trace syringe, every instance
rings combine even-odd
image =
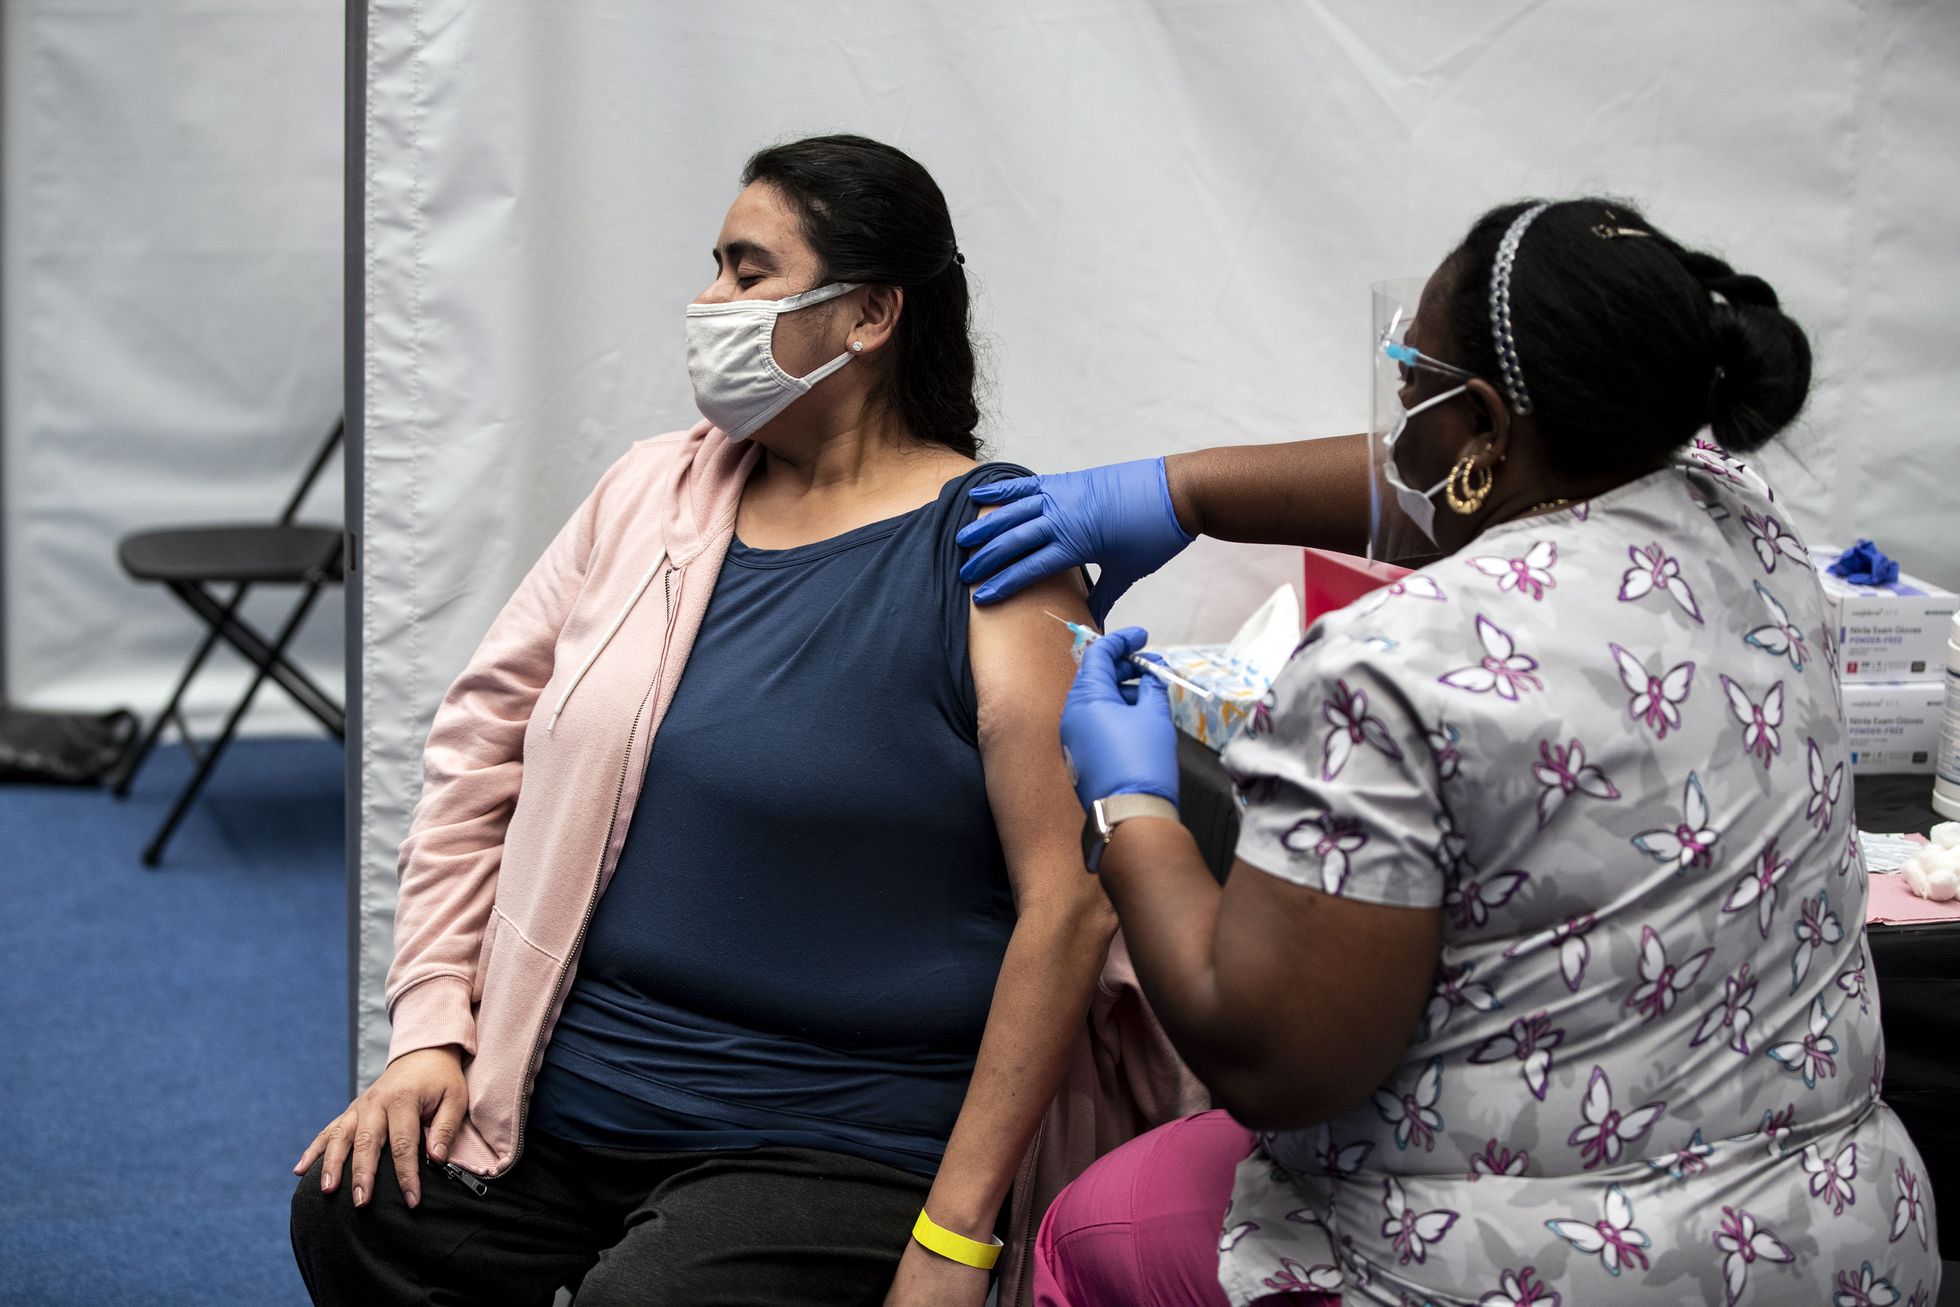
[[[1206,700],[1214,698],[1212,691],[1170,671],[1160,663],[1133,654],[1131,660],[1135,666],[1163,682],[1177,685]],[[1102,634],[1089,627],[1044,610],[1047,615],[1066,626],[1079,639],[1089,643],[1103,638]]]

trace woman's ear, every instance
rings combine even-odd
[[[867,287],[846,347],[853,352],[868,355],[875,353],[893,338],[903,307],[904,290],[896,286],[873,285]]]
[[[1494,467],[1502,463],[1508,454],[1511,435],[1511,416],[1509,408],[1493,386],[1481,378],[1473,378],[1467,382],[1468,395],[1471,401],[1475,437],[1487,442],[1487,466]]]

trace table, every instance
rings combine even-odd
[[[1925,1158],[1938,1210],[1960,1213],[1960,1088],[1960,925],[1948,923],[1876,924],[1867,927],[1887,1048],[1883,1096],[1900,1117]],[[1925,775],[1883,775],[1854,778],[1855,811],[1860,828],[1881,832],[1925,832],[1940,819],[1929,806],[1931,778]],[[1949,1219],[1941,1239],[1943,1256],[1960,1260],[1960,1219]]]

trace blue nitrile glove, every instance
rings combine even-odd
[[[982,582],[973,595],[983,605],[1006,598],[1043,576],[1094,562],[1101,572],[1087,599],[1090,610],[1100,625],[1117,598],[1139,579],[1156,570],[1194,540],[1179,523],[1170,496],[1163,458],[1155,458],[1102,466],[1074,472],[1018,478],[977,487],[968,492],[975,503],[1006,505],[966,526],[956,538],[960,546],[977,549],[959,570],[962,583]]]
[[[1128,687],[1120,681],[1138,675],[1129,656],[1143,647],[1148,633],[1132,626],[1117,630],[1087,646],[1061,716],[1060,734],[1079,800],[1086,811],[1094,801],[1125,793],[1155,794],[1175,804],[1178,798],[1177,734],[1163,682],[1147,675]]]
[[[1832,574],[1858,585],[1880,586],[1897,582],[1899,571],[1898,564],[1878,548],[1871,540],[1860,538],[1854,546],[1843,551],[1839,557],[1827,570]]]

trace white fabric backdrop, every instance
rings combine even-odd
[[[1894,0],[1725,6],[1580,0],[1558,5],[1170,0],[649,5],[603,0],[371,0],[369,66],[363,795],[361,1080],[380,1070],[396,849],[419,784],[418,750],[434,704],[523,570],[602,469],[634,439],[692,421],[681,343],[681,308],[711,277],[708,251],[746,155],[763,143],[824,131],[853,130],[905,147],[932,170],[950,199],[988,346],[992,451],[1049,470],[1221,442],[1352,431],[1367,423],[1369,280],[1426,272],[1485,206],[1521,195],[1603,190],[1639,198],[1657,222],[1769,279],[1814,334],[1820,382],[1803,428],[1772,461],[1787,497],[1810,532],[1874,531],[1909,567],[1956,582],[1953,411],[1960,402],[1960,279],[1950,235],[1960,162],[1945,146],[1960,129],[1960,6]],[[1295,565],[1286,553],[1206,544],[1139,588],[1117,611],[1165,640],[1222,635]]]
[[[204,628],[161,589],[128,582],[114,560],[120,535],[177,522],[269,519],[279,511],[341,407],[341,5],[320,0],[6,0],[4,7],[4,280],[5,644],[10,697],[42,707],[159,709]],[[250,669],[228,653],[213,656],[189,703],[194,724],[209,730],[236,699]],[[338,603],[317,606],[296,654],[330,688],[343,676]],[[246,727],[258,731],[319,729],[275,688],[263,690]],[[309,520],[340,521],[338,463],[305,507]],[[291,591],[255,596],[245,615],[263,626],[285,614]]]

